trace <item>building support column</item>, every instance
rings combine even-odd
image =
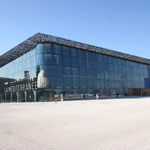
[[[14,101],[13,100],[13,93],[10,93],[10,102]]]
[[[25,98],[25,102],[27,102],[27,91],[24,91]]]
[[[17,98],[17,102],[19,102],[19,92],[16,92]]]
[[[33,90],[34,98],[34,102],[38,101],[37,100],[37,91],[35,90]]]
[[[7,100],[7,93],[5,93],[5,97],[4,102],[8,101]]]

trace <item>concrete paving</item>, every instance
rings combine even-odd
[[[150,97],[140,98],[120,99],[119,97],[118,99],[102,100],[67,101],[55,103],[54,102],[22,103],[0,103],[0,150],[150,150]]]

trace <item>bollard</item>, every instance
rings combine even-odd
[[[63,101],[63,94],[61,94],[61,101]]]

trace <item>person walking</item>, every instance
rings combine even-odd
[[[118,91],[116,94],[116,97],[120,96],[119,95]]]
[[[100,99],[99,98],[98,92],[96,95],[96,100]]]
[[[83,99],[85,99],[85,94],[83,94]]]
[[[58,95],[56,93],[54,97],[55,99],[55,103],[57,103]]]

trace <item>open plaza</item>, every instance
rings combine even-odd
[[[64,102],[58,101],[57,103],[53,102],[43,102],[11,103],[0,103],[0,150],[150,150],[150,97],[130,97],[128,98],[115,98],[111,99],[89,100],[63,101]]]

